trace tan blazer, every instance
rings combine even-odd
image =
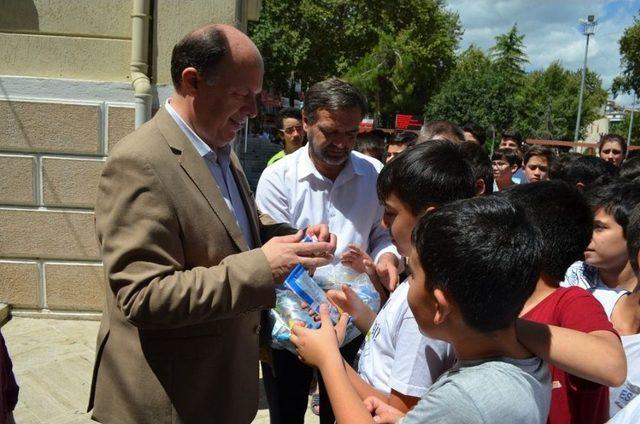
[[[260,310],[272,307],[275,301],[274,284],[267,260],[260,249],[249,250],[241,231],[224,201],[203,159],[166,111],[162,108],[152,120],[119,142],[108,159],[100,180],[95,216],[97,233],[107,278],[106,303],[98,337],[96,358],[89,404],[94,419],[106,423],[249,423],[256,414],[258,403],[258,341]],[[232,168],[250,220],[255,246],[274,235],[291,233],[291,227],[275,223],[266,215],[260,215],[236,156],[232,154]]]

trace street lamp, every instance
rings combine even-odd
[[[585,48],[584,61],[583,65],[579,98],[578,110],[574,137],[574,141],[578,141],[579,135],[581,117],[583,97],[584,88],[587,66],[587,58],[589,42],[589,37],[595,34],[595,29],[597,25],[597,21],[594,15],[588,15],[587,20],[581,19],[580,21],[582,25],[582,29],[583,33],[586,37],[586,44]]]
[[[629,150],[628,148],[631,144],[631,139],[633,124],[635,107],[636,105],[637,95],[634,91],[634,96],[632,106],[631,108],[630,121],[628,132],[627,141],[627,156]]]

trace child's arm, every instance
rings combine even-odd
[[[367,304],[363,302],[351,288],[347,285],[343,283],[341,291],[335,290],[329,290],[327,293],[329,300],[337,306],[341,310],[349,314],[352,318],[356,327],[363,334],[367,334],[373,323],[376,317],[376,315]]]
[[[344,362],[344,366],[348,376],[349,380],[361,399],[363,400],[374,397],[393,407],[403,413],[408,412],[420,399],[420,397],[409,396],[392,389],[389,395],[378,390],[371,386],[365,381],[360,376],[348,363]]]
[[[374,422],[372,417],[349,380],[348,374],[339,351],[336,331],[345,332],[347,321],[347,315],[343,314],[334,331],[326,305],[321,305],[321,311],[322,327],[317,330],[312,330],[299,326],[293,326],[291,340],[296,346],[299,355],[306,363],[316,366],[321,372],[337,423],[360,424],[369,424]]]
[[[587,333],[572,329],[537,323],[522,319],[518,319],[516,325],[518,339],[523,345],[537,356],[572,375],[607,386],[616,387],[624,383],[627,371],[626,358],[620,340],[613,332],[605,330],[594,331]]]

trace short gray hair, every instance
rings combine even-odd
[[[357,88],[343,80],[336,78],[332,78],[317,83],[310,87],[305,93],[303,110],[310,123],[314,123],[316,118],[316,112],[321,109],[333,112],[339,110],[357,107],[363,117],[367,112],[367,102],[365,97]]]

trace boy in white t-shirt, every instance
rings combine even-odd
[[[628,368],[627,379],[621,387],[611,387],[610,392],[610,409],[611,423],[623,423],[640,422],[640,290],[637,286],[632,293],[624,295],[616,304],[611,317],[612,322],[621,337],[624,350],[627,358]],[[640,206],[636,206],[630,215],[626,227],[626,235],[629,261],[636,275],[640,275],[639,263],[640,257]]]
[[[350,381],[362,399],[375,396],[404,412],[412,408],[441,374],[448,370],[456,360],[449,343],[422,335],[407,302],[409,282],[403,282],[392,294],[377,316],[345,285],[342,292],[330,291],[329,296],[332,301],[351,315],[360,331],[367,336],[360,351],[357,374],[353,369],[348,369]],[[472,167],[464,158],[459,145],[446,141],[438,140],[416,146],[403,152],[383,168],[377,182],[378,195],[385,208],[383,223],[390,230],[393,241],[401,254],[408,255],[411,247],[411,233],[416,222],[427,211],[454,200],[473,197],[476,183]]]
[[[637,278],[631,267],[627,250],[626,232],[629,215],[635,206],[640,203],[640,184],[622,180],[618,180],[592,186],[584,193],[594,213],[594,226],[592,239],[585,252],[585,261],[579,261],[570,266],[566,273],[562,286],[579,286],[591,292],[601,302],[610,320],[614,306],[625,295],[635,289],[637,282]]]

